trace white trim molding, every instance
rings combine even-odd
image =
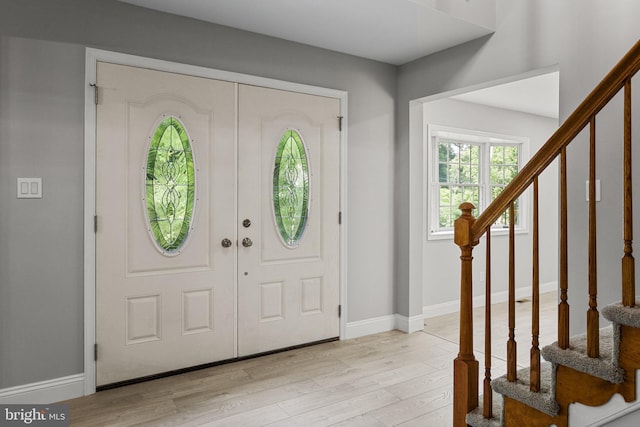
[[[423,111],[424,156],[425,160],[422,171],[427,171],[424,184],[425,188],[423,192],[427,194],[425,209],[427,216],[427,240],[453,239],[453,228],[440,229],[439,223],[441,203],[440,198],[440,188],[443,184],[439,180],[439,144],[465,143],[478,149],[478,181],[476,185],[479,191],[478,196],[479,200],[475,202],[479,214],[491,203],[492,195],[491,188],[496,186],[489,181],[491,174],[490,150],[494,147],[518,147],[518,171],[529,159],[529,149],[530,139],[526,137],[433,124],[428,122],[427,114]],[[519,207],[518,221],[515,226],[515,233],[528,233],[528,192],[524,192],[518,199]],[[495,226],[492,230],[492,235],[508,234],[507,230]],[[445,186],[463,185],[449,183]],[[457,213],[458,206],[452,206]]]
[[[429,170],[425,169],[427,163],[428,147],[425,147],[426,130],[423,104],[441,100],[465,93],[558,71],[558,65],[548,67],[534,70],[518,75],[510,76],[500,79],[481,83],[411,100],[409,106],[409,198],[409,286],[411,298],[422,300],[429,277],[429,271],[425,271],[425,244],[429,239],[428,213],[429,209],[426,191],[428,180]],[[450,302],[423,307],[423,313],[425,318],[459,311],[459,300]]]
[[[28,384],[2,389],[0,389],[0,404],[47,404],[79,397],[83,395],[85,378],[83,373],[69,376]]]
[[[388,315],[384,316],[346,323],[346,335],[344,338],[348,339],[360,337],[393,330],[396,328],[396,320],[395,315]]]
[[[411,333],[423,330],[424,328],[424,315],[419,315],[408,317],[400,314],[396,314],[395,319],[396,329],[406,333]]]
[[[424,317],[420,315],[409,317],[397,314],[383,316],[347,323],[346,330],[345,339],[357,338],[360,337],[393,330],[398,330],[402,332],[411,333],[424,330]]]
[[[426,319],[442,315],[458,312],[460,308],[460,300],[454,300],[448,302],[431,305],[423,307],[423,318]],[[532,287],[530,286],[524,287],[516,288],[515,292],[516,292],[515,298],[518,299],[530,297],[532,294]],[[553,292],[558,290],[558,283],[555,281],[540,284],[540,293]],[[491,297],[492,303],[500,303],[508,300],[508,291],[501,291],[499,292],[492,293]],[[483,307],[485,304],[485,295],[484,294],[473,297],[473,307]]]

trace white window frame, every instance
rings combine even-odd
[[[520,171],[529,157],[529,138],[525,137],[500,134],[489,132],[451,127],[432,124],[427,124],[424,134],[425,156],[425,187],[427,191],[427,205],[425,211],[427,215],[427,240],[453,239],[453,229],[439,229],[439,207],[438,142],[440,138],[446,138],[452,140],[480,145],[480,204],[477,208],[479,214],[488,206],[491,201],[490,185],[487,179],[489,175],[489,147],[496,145],[519,145],[519,159],[518,170]],[[524,192],[519,199],[519,221],[515,227],[516,233],[528,233],[528,192]],[[508,233],[508,228],[498,227],[492,227],[492,235],[502,235]]]

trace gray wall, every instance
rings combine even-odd
[[[0,43],[0,207],[0,340],[0,387],[25,383],[82,372],[83,292],[83,214],[82,205],[83,183],[83,74],[84,52],[80,47],[2,38]],[[43,199],[16,199],[16,177],[41,177],[43,181]]]
[[[421,284],[409,285],[409,102],[414,99],[559,64],[561,75],[561,119],[565,118],[640,35],[640,3],[635,0],[497,0],[497,33],[398,67],[135,7],[111,0],[0,0],[0,219],[0,388],[82,372],[82,250],[83,50],[86,46],[349,91],[348,322],[399,313],[406,316],[420,315],[423,301]],[[599,205],[602,285],[601,302],[617,298],[620,250],[619,153],[609,148],[620,138],[620,120],[607,111],[598,122],[602,140],[598,167],[603,189],[603,203]],[[572,240],[571,275],[574,332],[584,327],[583,305],[586,274],[585,242],[579,231],[585,230],[584,189],[586,150],[582,143],[570,147]],[[45,198],[36,202],[15,200],[15,179],[21,175],[43,176]]]
[[[497,0],[497,29],[495,34],[421,59],[400,67],[398,81],[395,160],[396,250],[396,298],[399,313],[411,316],[419,313],[420,308],[410,296],[419,292],[419,284],[409,281],[409,213],[403,208],[409,201],[409,102],[414,99],[504,78],[559,64],[560,76],[560,120],[564,120],[608,71],[640,37],[640,27],[636,24],[640,13],[640,3],[634,0],[620,0],[609,2],[598,0]],[[620,259],[622,255],[620,163],[621,115],[606,111],[598,119],[599,139],[598,176],[602,181],[603,201],[598,205],[599,225],[599,248],[600,305],[620,298]],[[570,275],[571,329],[575,333],[585,328],[587,262],[585,230],[587,226],[585,191],[587,148],[583,141],[576,141],[569,147]],[[449,284],[456,288],[459,283]],[[635,126],[634,135],[639,133]]]
[[[0,83],[0,237],[0,388],[83,372],[82,336],[83,320],[83,154],[84,50],[86,46],[300,83],[348,91],[348,224],[348,322],[393,314],[395,310],[393,283],[393,159],[396,82],[396,67],[372,61],[190,19],[151,11],[110,0],[0,0]],[[16,177],[43,176],[44,199],[33,201],[16,200]]]
[[[609,427],[637,427],[640,423],[640,409],[630,413],[620,418],[606,424]]]
[[[529,138],[529,154],[535,153],[557,128],[557,120],[541,116],[496,108],[449,99],[424,103],[423,110],[425,123]],[[453,237],[443,240],[424,240],[423,269],[427,273],[424,278],[423,305],[430,306],[459,300],[459,290],[457,286],[442,286],[450,282],[459,283],[459,248],[453,243]],[[557,281],[558,252],[557,245],[558,220],[557,211],[557,167],[552,167],[542,175],[539,182],[541,196],[539,202],[540,230],[540,285]],[[508,277],[508,264],[504,259],[508,249],[508,236],[494,234],[492,238],[492,252],[496,255],[492,259],[492,293],[507,291]],[[516,235],[517,254],[523,254],[516,259],[516,279],[517,287],[531,286],[531,257],[524,254],[530,254],[532,245],[531,232]],[[484,280],[482,273],[485,269],[485,248],[482,243],[474,251],[474,282],[478,284],[474,290],[475,295],[484,295],[484,286],[480,286],[480,282]],[[532,217],[532,195],[529,193],[528,214],[530,230]],[[504,255],[499,259],[498,254]]]

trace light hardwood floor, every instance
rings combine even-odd
[[[453,314],[425,320],[425,330],[411,334],[392,331],[355,339],[333,342],[243,361],[101,392],[65,402],[70,405],[71,425],[76,426],[317,426],[450,426],[452,422],[452,362],[458,351],[458,315]],[[493,378],[505,373],[506,303],[493,306]],[[518,363],[528,364],[531,316],[529,302],[517,303],[517,321],[516,338],[519,342]],[[541,345],[556,341],[556,293],[547,293],[541,297]],[[478,332],[474,342],[482,373],[484,363],[482,329],[483,308],[477,308],[474,321]]]

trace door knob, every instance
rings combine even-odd
[[[244,219],[242,224],[245,228],[249,228],[251,225],[251,221],[248,219]]]
[[[221,242],[222,247],[224,248],[228,248],[232,246],[232,241],[230,239],[226,238],[224,238]]]
[[[247,237],[242,240],[242,245],[247,248],[252,246],[253,243],[251,239]]]

